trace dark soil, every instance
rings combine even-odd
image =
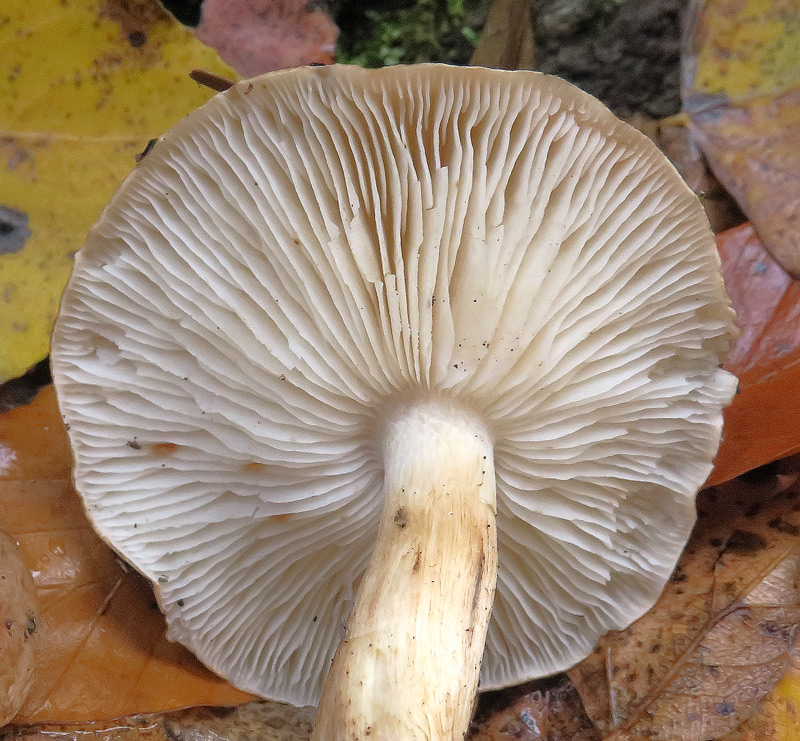
[[[50,372],[49,357],[44,359],[32,367],[22,376],[0,384],[0,414],[17,407],[30,403],[42,387],[53,382]]]
[[[680,41],[682,17],[689,0],[539,0],[535,3],[536,61],[538,69],[564,78],[599,98],[619,116],[626,117],[639,113],[655,118],[664,118],[680,111]]]
[[[178,19],[182,23],[191,27],[195,27],[199,24],[201,17],[201,10],[202,0],[160,0],[161,4]]]
[[[690,0],[532,0],[536,38],[536,65],[539,70],[563,77],[599,98],[619,116],[626,117],[639,113],[652,118],[663,118],[681,111],[679,80],[681,21]],[[361,0],[311,0],[312,4],[326,8],[333,16],[341,31],[338,44],[340,60],[371,66],[400,62],[441,61],[459,64],[467,64],[476,40],[470,35],[479,33],[491,0],[379,0],[366,4]],[[185,24],[196,25],[200,17],[201,0],[162,0],[163,4]]]

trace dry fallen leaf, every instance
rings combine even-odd
[[[590,716],[603,734],[616,741],[655,738],[665,741],[701,741],[725,737],[758,711],[758,706],[793,665],[797,655],[800,620],[800,475],[794,470],[752,484],[746,477],[703,492],[698,499],[699,520],[691,539],[658,603],[650,612],[626,630],[605,635],[592,655],[570,672]]]
[[[0,242],[0,381],[19,375],[47,354],[50,332],[62,290],[72,266],[72,257],[115,188],[133,167],[135,155],[189,111],[206,101],[213,93],[188,79],[188,73],[197,66],[231,78],[233,71],[165,12],[155,0],[35,0],[4,0],[0,5]]]
[[[776,685],[762,702],[757,714],[752,717],[727,737],[723,741],[796,741],[800,736],[800,661],[796,658],[793,667]]]
[[[237,707],[193,708],[183,711],[154,715],[142,715],[110,721],[73,724],[53,724],[9,727],[0,731],[0,741],[33,741],[112,741],[226,741],[306,741],[310,738],[314,712],[314,708],[297,708],[284,704],[260,701]]]
[[[747,224],[717,235],[726,287],[737,313],[737,323],[743,333],[725,363],[725,367],[739,377],[739,392],[725,412],[723,439],[708,485],[721,483],[767,463],[793,454],[800,449],[800,393],[800,282],[793,281],[766,251],[751,225]]]
[[[695,137],[702,148],[717,177],[740,204],[774,257],[793,277],[800,277],[800,115],[800,5],[794,0],[707,0],[693,5],[695,33],[686,40],[685,68],[694,74],[687,75],[688,86],[683,92],[685,109],[691,114]]]
[[[92,720],[206,704],[221,705],[245,702],[251,697],[238,691],[201,666],[188,651],[164,639],[165,625],[148,582],[130,569],[93,533],[71,482],[71,456],[51,386],[42,390],[32,404],[0,415],[0,523],[19,543],[21,556],[32,573],[40,605],[36,636],[34,682],[30,695],[16,718],[17,722]]]
[[[695,137],[707,157],[716,176],[737,200],[776,260],[795,278],[800,277],[800,132],[800,85],[781,95],[695,114],[693,118]]]
[[[14,540],[0,529],[0,727],[9,722],[19,711],[28,696],[33,679],[34,659],[34,647],[36,640],[38,610],[36,604],[34,587],[30,573],[20,557]]]

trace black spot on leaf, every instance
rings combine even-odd
[[[0,255],[18,252],[22,249],[27,239],[31,236],[31,232],[28,226],[28,217],[26,213],[9,207],[0,206]]]
[[[725,545],[725,551],[729,553],[749,554],[757,552],[763,549],[768,545],[766,540],[757,534],[748,531],[740,530],[735,530],[730,537]]]
[[[768,523],[769,527],[787,535],[795,536],[800,535],[800,528],[792,524],[781,517],[776,517]]]
[[[130,44],[134,48],[139,48],[145,45],[147,40],[147,37],[145,33],[141,31],[134,31],[128,34],[128,40]]]

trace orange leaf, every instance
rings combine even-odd
[[[132,571],[94,534],[71,483],[71,456],[52,387],[46,387],[31,404],[0,415],[0,524],[19,542],[22,558],[32,572],[40,603],[33,687],[15,722],[95,720],[204,704],[219,705],[246,702],[251,696],[237,690],[205,669],[188,651],[165,640],[165,624],[147,580]]]
[[[800,392],[800,282],[793,281],[767,252],[749,223],[717,235],[726,287],[737,312],[737,322],[743,333],[724,366],[740,378],[739,393],[726,411],[722,444],[715,461],[715,467],[707,484],[712,485],[726,481],[757,467],[800,451]]]

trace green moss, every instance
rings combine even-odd
[[[419,0],[415,3],[402,0],[385,0],[365,8],[363,3],[355,0],[337,0],[331,4],[331,11],[341,31],[337,47],[337,61],[371,68],[401,64],[429,62],[442,62],[454,64],[467,64],[474,50],[488,9],[489,0]]]

